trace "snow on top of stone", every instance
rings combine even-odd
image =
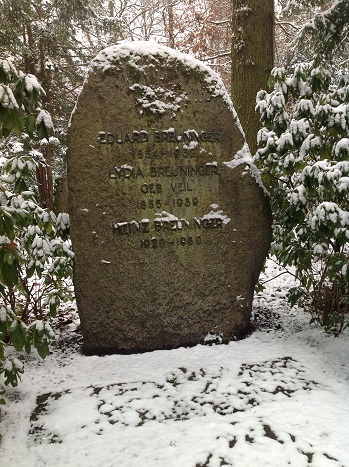
[[[154,63],[159,57],[170,62],[175,60],[179,61],[189,68],[195,70],[202,71],[205,75],[204,79],[209,86],[213,97],[222,97],[231,110],[236,119],[237,115],[231,100],[219,75],[213,71],[210,67],[192,56],[151,41],[132,41],[130,42],[124,42],[117,45],[110,46],[100,51],[90,64],[90,69],[98,68],[104,71],[115,67],[120,59],[128,58],[130,63],[140,71],[144,71],[144,66],[139,62],[143,56],[152,57]],[[242,132],[241,124],[238,122],[239,127]]]
[[[192,56],[183,53],[177,50],[149,41],[133,41],[129,42],[124,42],[117,45],[110,46],[100,51],[91,64],[92,67],[102,68],[104,71],[114,66],[119,59],[129,57],[133,57],[133,61],[137,63],[137,57],[146,56],[161,57],[164,59],[177,60],[182,62],[190,68],[198,68],[211,75],[215,79],[220,81],[219,76],[209,67]]]

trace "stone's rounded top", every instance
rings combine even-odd
[[[161,45],[155,42],[149,41],[130,41],[107,47],[98,53],[91,63],[92,68],[99,68],[106,70],[115,66],[122,59],[130,60],[135,64],[139,61],[141,57],[151,57],[155,59],[161,59],[168,62],[179,61],[189,68],[195,69],[199,69],[203,72],[210,75],[215,81],[221,81],[220,77],[208,66],[203,63],[192,56],[166,46]],[[143,65],[139,65],[141,69]]]
[[[130,41],[107,47],[100,52],[92,61],[90,65],[90,70],[99,69],[104,72],[111,69],[117,69],[126,59],[129,64],[143,74],[149,66],[154,67],[158,65],[162,67],[166,64],[173,67],[176,62],[188,69],[197,72],[196,75],[202,74],[202,80],[206,83],[212,97],[221,97],[226,103],[232,111],[234,118],[238,118],[229,95],[226,90],[223,82],[219,76],[207,65],[192,56],[159,44],[149,41]]]

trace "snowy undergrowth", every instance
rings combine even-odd
[[[3,411],[1,429],[3,436],[0,453],[7,466],[150,466],[190,467],[231,465],[239,467],[264,466],[349,466],[348,426],[349,422],[349,395],[348,332],[336,337],[308,324],[310,316],[298,309],[290,309],[286,301],[287,289],[294,283],[291,274],[282,274],[275,279],[265,283],[266,289],[256,296],[254,307],[255,332],[246,339],[225,345],[195,347],[133,355],[83,356],[79,351],[80,337],[74,310],[61,322],[59,343],[53,354],[44,361],[31,356],[21,385],[9,393],[11,400]],[[283,271],[270,260],[262,280],[266,281]]]

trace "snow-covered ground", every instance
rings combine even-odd
[[[286,292],[293,280],[291,275],[282,275],[266,284],[266,289],[255,298],[254,313],[257,330],[246,339],[225,345],[195,347],[133,355],[84,356],[79,351],[81,337],[76,329],[76,319],[65,321],[56,350],[44,361],[30,356],[21,384],[16,388],[8,390],[8,404],[2,411],[0,430],[3,436],[0,446],[0,464],[7,467],[73,466],[96,467],[185,467],[208,466],[263,467],[303,466],[326,467],[349,467],[349,331],[338,337],[324,333],[320,328],[308,324],[310,318],[300,310],[290,309],[285,300]],[[270,260],[265,275],[268,280],[279,273],[278,267]]]

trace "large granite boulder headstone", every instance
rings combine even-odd
[[[197,60],[168,48],[145,42],[132,42],[104,49],[93,61],[71,120],[69,133],[68,178],[72,241],[75,254],[74,282],[86,353],[129,352],[171,348],[213,341],[226,342],[243,336],[249,331],[253,291],[270,244],[271,236],[271,215],[269,203],[252,162],[236,113],[220,79],[214,72]]]

